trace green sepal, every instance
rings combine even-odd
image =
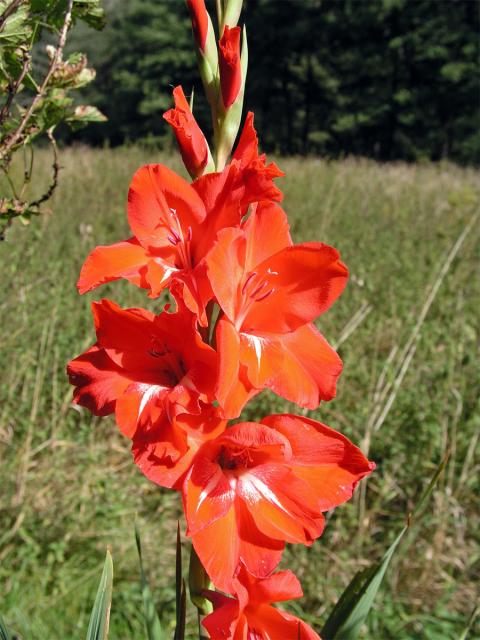
[[[237,25],[241,12],[242,8],[243,0],[225,0],[223,13],[222,18],[221,32],[223,32],[224,27],[227,26],[231,28]]]
[[[213,605],[203,594],[205,590],[211,590],[214,588],[192,544],[191,549],[189,567],[189,587],[190,599],[202,615],[207,615],[213,611]]]

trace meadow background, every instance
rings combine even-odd
[[[284,563],[299,575],[306,597],[284,607],[305,619],[318,630],[354,573],[379,559],[396,536],[447,452],[449,460],[424,512],[396,553],[364,632],[364,640],[459,640],[478,599],[480,574],[479,441],[480,431],[478,345],[480,175],[478,169],[478,2],[418,0],[333,1],[247,0],[245,18],[250,36],[252,63],[245,106],[256,110],[260,140],[287,175],[279,181],[295,242],[316,239],[337,246],[352,274],[346,292],[317,325],[345,360],[337,398],[306,414],[344,432],[377,462],[377,470],[351,501],[328,515],[326,532],[311,548],[289,547]],[[108,113],[109,122],[73,135],[64,130],[59,188],[41,216],[25,227],[17,220],[0,247],[0,614],[22,640],[77,640],[84,639],[107,545],[112,550],[115,576],[110,638],[117,640],[145,638],[134,527],[137,520],[143,540],[144,562],[162,620],[170,629],[175,605],[174,576],[176,521],[183,516],[178,496],[147,482],[132,462],[128,441],[119,434],[112,417],[99,419],[71,403],[72,391],[65,374],[66,363],[94,342],[90,302],[107,296],[124,306],[162,307],[128,284],[115,282],[81,298],[74,288],[82,262],[93,247],[127,238],[126,197],[132,173],[146,162],[163,162],[182,173],[179,157],[160,115],[170,104],[171,84],[198,85],[188,18],[182,2],[106,0],[107,28],[99,35],[76,25],[69,49],[87,50],[99,77],[85,97]],[[244,410],[246,420],[297,408],[265,391]],[[52,161],[47,149],[36,150],[32,197],[48,184]],[[196,96],[195,110],[203,124],[206,106]],[[478,621],[468,637],[480,637]],[[23,167],[19,160],[14,168],[20,181]],[[193,633],[195,620],[190,610],[189,629]],[[0,194],[8,189],[0,175]]]
[[[317,238],[338,247],[352,274],[345,293],[318,325],[338,348],[345,364],[337,398],[308,414],[340,430],[368,451],[379,467],[357,499],[331,513],[325,534],[310,548],[289,548],[286,561],[303,582],[305,598],[288,606],[318,627],[355,571],[381,556],[398,531],[448,448],[452,455],[423,517],[396,556],[368,624],[365,638],[458,639],[478,596],[478,458],[474,458],[479,436],[477,327],[479,226],[470,224],[479,209],[478,172],[450,165],[384,165],[364,160],[277,159],[288,176],[281,181],[295,241]],[[123,305],[145,305],[144,292],[118,282],[81,298],[74,287],[81,264],[91,247],[126,237],[125,201],[132,172],[143,162],[162,161],[180,170],[178,159],[136,147],[96,150],[79,147],[62,151],[63,180],[48,213],[25,229],[18,224],[8,235],[0,250],[2,320],[0,386],[1,507],[0,558],[1,610],[9,625],[28,640],[84,637],[106,547],[113,551],[115,575],[111,638],[144,638],[133,522],[139,520],[149,578],[164,621],[172,618],[174,603],[175,520],[182,515],[178,496],[149,483],[132,463],[127,440],[120,435],[112,418],[99,419],[72,404],[64,364],[94,341],[89,302],[107,295]],[[453,245],[469,225],[461,248],[448,270],[414,343],[417,349],[399,386],[395,383],[404,353],[428,296]],[[267,412],[297,409],[265,392],[245,410],[247,418],[259,418]],[[393,390],[396,398],[381,424],[371,422],[384,408]]]

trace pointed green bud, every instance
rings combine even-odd
[[[212,612],[213,608],[212,603],[202,594],[206,590],[214,590],[213,584],[211,582],[192,545],[190,557],[189,572],[189,584],[190,598],[193,604],[195,605],[202,615],[206,615]]]

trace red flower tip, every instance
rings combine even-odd
[[[219,42],[219,53],[220,79],[222,96],[224,107],[227,109],[235,102],[241,87],[242,82],[240,60],[240,35],[241,31],[240,27],[236,27],[230,28],[226,25],[223,34]]]
[[[209,592],[208,596],[214,606],[214,612],[206,617],[202,623],[209,633],[211,640],[223,640],[227,638],[282,638],[282,640],[320,640],[318,634],[299,618],[271,606],[272,603],[301,597],[302,591],[298,580],[291,571],[281,571],[262,579],[257,579],[242,568],[234,582],[234,597],[227,597],[215,592]]]
[[[171,125],[174,131],[183,161],[188,171],[193,178],[199,177],[208,162],[208,145],[204,135],[196,121],[191,111],[181,86],[177,86],[173,91],[175,108],[168,110],[163,116],[166,121]]]
[[[192,26],[196,42],[199,48],[203,51],[205,50],[208,28],[208,15],[204,0],[187,0],[188,9],[189,9],[192,22]]]

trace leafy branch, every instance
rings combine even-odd
[[[76,105],[69,92],[84,86],[94,79],[95,71],[87,66],[87,57],[82,53],[73,53],[65,61],[63,55],[69,31],[77,19],[82,19],[95,28],[103,28],[104,17],[99,0],[84,2],[69,0],[59,4],[56,0],[0,0],[0,87],[6,97],[0,108],[0,168],[10,191],[10,196],[0,198],[0,239],[14,220],[18,218],[27,224],[32,216],[40,214],[40,206],[51,198],[57,186],[59,173],[58,150],[54,132],[60,123],[66,123],[73,129],[79,128],[91,122],[100,122],[106,119],[94,106]],[[52,148],[52,178],[50,184],[41,196],[31,199],[22,197],[31,178],[33,166],[33,142],[42,136]],[[46,45],[45,50],[49,60],[47,68],[42,77],[36,80],[32,73],[32,62],[34,47],[40,40],[45,31],[58,34],[56,46]],[[29,169],[25,168],[21,188],[16,187],[12,169],[14,152],[31,147],[31,165]]]

